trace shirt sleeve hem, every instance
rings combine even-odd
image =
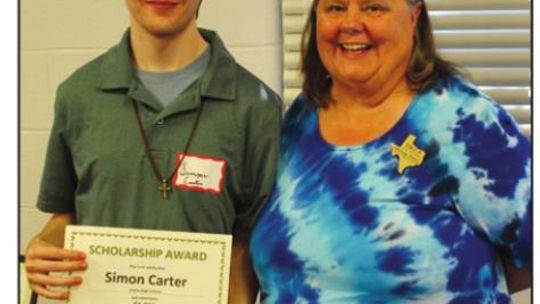
[[[67,213],[74,212],[75,210],[76,209],[72,206],[62,206],[57,203],[52,203],[52,200],[38,199],[38,201],[36,205],[37,209],[43,212],[50,213]],[[54,200],[54,202],[58,202],[60,200]]]

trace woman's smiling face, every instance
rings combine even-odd
[[[332,78],[334,85],[342,85],[370,90],[378,88],[391,79],[405,80],[405,75],[412,51],[414,31],[420,10],[420,3],[413,6],[408,4],[407,0],[320,0],[316,7],[316,32],[318,52],[325,67]]]

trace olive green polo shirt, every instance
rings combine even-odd
[[[176,100],[164,108],[136,78],[132,62],[128,30],[118,45],[77,70],[58,87],[55,105],[55,117],[50,136],[37,205],[40,210],[52,213],[75,212],[77,224],[88,225],[218,233],[246,232],[250,229],[258,212],[268,197],[274,183],[279,139],[281,104],[277,95],[254,76],[235,62],[215,32],[200,29],[201,34],[211,47],[211,59],[203,76],[178,96]],[[162,175],[168,176],[173,172],[194,122],[197,110],[204,101],[203,110],[185,161],[186,167],[175,178],[169,200],[164,200],[159,189],[159,183],[145,154],[133,107],[133,99],[138,105],[151,152]]]

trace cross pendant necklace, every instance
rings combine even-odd
[[[142,124],[142,120],[136,100],[132,100],[133,105],[141,138],[143,142],[146,156],[150,163],[152,169],[156,178],[160,184],[158,188],[161,193],[163,200],[169,200],[169,195],[171,190],[171,186],[169,184],[174,175],[176,174],[184,159],[187,154],[200,118],[202,111],[204,103],[202,99],[200,105],[198,108],[194,122],[187,141],[184,148],[182,152],[182,157],[178,161],[172,172],[168,177],[162,176],[157,166],[154,158],[150,150],[149,144]]]
[[[159,187],[159,188],[162,193],[162,197],[164,200],[168,200],[169,198],[169,192],[171,188],[170,187],[168,184],[168,182],[166,179],[162,179],[161,183]]]

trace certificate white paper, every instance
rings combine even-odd
[[[69,303],[78,304],[112,303],[117,304],[158,304],[187,303],[192,304],[227,303],[232,239],[231,235],[193,233],[85,226],[68,226],[65,235],[65,248],[81,250],[87,254],[88,267],[85,271],[73,273],[83,277],[83,283],[70,289]]]

